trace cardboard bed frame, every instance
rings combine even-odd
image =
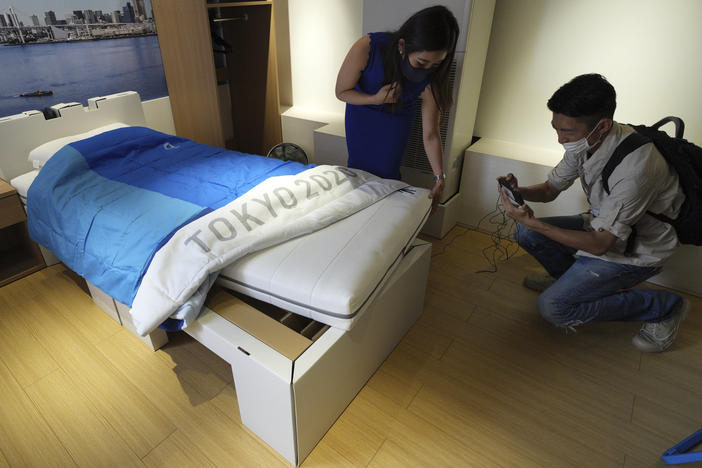
[[[331,327],[219,288],[212,290],[200,319],[184,330],[231,365],[242,422],[294,466],[301,463],[416,321],[422,312],[429,268],[431,244],[416,240],[392,273],[370,299],[349,331]],[[133,91],[88,100],[88,108],[76,103],[56,105],[60,118],[45,120],[42,112],[32,111],[0,119],[0,140],[7,143],[0,151],[0,175],[7,180],[32,170],[26,156],[31,149],[50,140],[116,122],[132,125],[146,125],[139,95]],[[116,321],[136,335],[127,307],[89,283],[92,300]],[[157,330],[146,337],[139,337],[152,349],[157,349],[169,341],[164,330]]]

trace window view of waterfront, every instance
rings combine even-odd
[[[79,102],[86,106],[88,98],[129,90],[137,91],[143,100],[166,96],[167,90],[150,2],[146,0],[89,0],[90,8],[102,7],[106,9],[80,9],[85,0],[22,0],[17,7],[4,0],[0,0],[0,66],[4,72],[0,72],[0,117],[35,109],[39,110],[58,103]]]

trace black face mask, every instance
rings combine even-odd
[[[423,81],[427,79],[435,71],[432,69],[416,68],[411,65],[409,61],[408,55],[405,55],[404,59],[402,63],[402,73],[405,78],[411,82],[418,83]]]

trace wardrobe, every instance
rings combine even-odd
[[[152,0],[154,15],[176,131],[177,135],[189,138],[201,143],[257,154],[265,154],[282,139],[273,8],[273,0],[247,1],[183,0]]]

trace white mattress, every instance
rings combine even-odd
[[[348,330],[369,304],[407,251],[427,218],[431,207],[427,189],[412,188],[396,192],[371,206],[324,229],[250,255],[224,269],[217,281],[221,285],[331,326]]]

